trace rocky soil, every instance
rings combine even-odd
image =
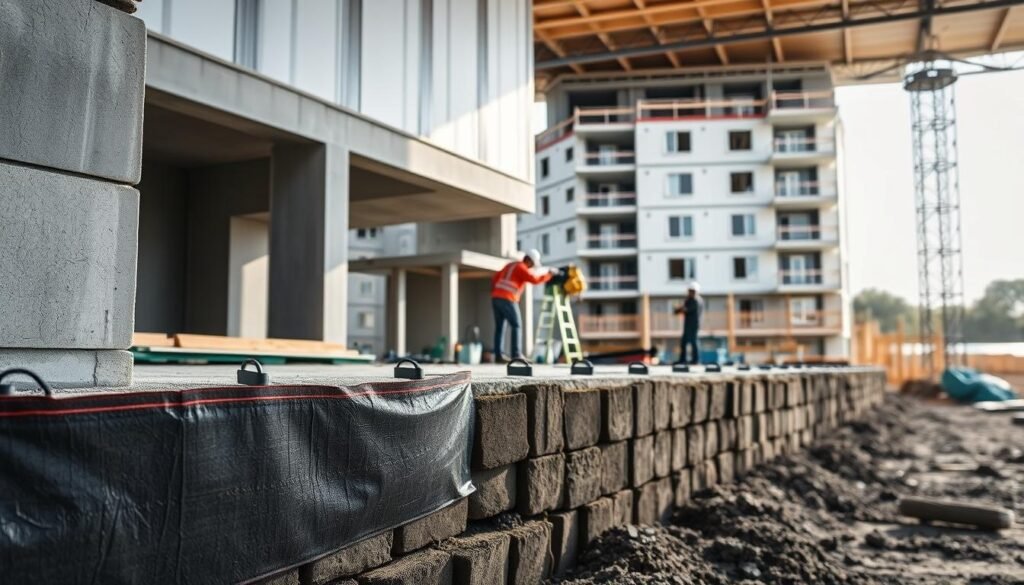
[[[968,407],[924,402],[894,394],[867,422],[847,426],[799,455],[781,458],[748,474],[741,482],[695,494],[690,504],[676,513],[670,526],[624,527],[610,531],[589,546],[575,571],[553,582],[579,584],[608,583],[635,584],[674,583],[1024,583],[1024,532],[1019,521],[1024,514],[1024,427],[1011,425],[1009,414],[983,414]],[[1019,518],[1014,528],[998,533],[940,524],[925,525],[897,514],[897,499],[908,494],[1006,506]]]

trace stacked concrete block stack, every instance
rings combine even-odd
[[[134,321],[139,193],[134,187],[141,177],[142,131],[146,41],[145,23],[119,9],[90,0],[6,0],[0,3],[0,76],[4,88],[0,111],[0,246],[0,368],[28,367],[56,386],[124,386],[131,382],[132,359],[129,353]],[[134,8],[127,0],[115,0],[121,9]]]
[[[405,583],[444,584],[534,583],[572,567],[583,547],[606,530],[626,524],[649,524],[668,520],[674,508],[685,504],[693,492],[721,482],[735,481],[754,466],[803,447],[843,423],[858,419],[883,398],[885,373],[876,369],[809,368],[801,369],[647,377],[599,377],[476,384],[472,473],[476,493],[444,510],[354,546],[279,578],[281,583],[303,584],[346,583],[366,585]]]

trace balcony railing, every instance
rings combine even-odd
[[[585,196],[585,203],[587,208],[594,208],[624,206],[635,206],[637,202],[637,197],[635,193],[627,192],[608,192],[604,193],[587,193]]]
[[[635,248],[637,244],[637,234],[620,233],[618,234],[603,234],[589,235],[587,238],[587,249],[622,249]]]
[[[838,229],[834,226],[806,225],[777,226],[778,240],[782,242],[830,241],[835,241],[838,236]]]
[[[826,271],[822,269],[812,269],[783,269],[779,271],[779,284],[785,286],[816,285],[829,285],[838,284],[838,271]]]
[[[637,119],[661,119],[731,117],[743,118],[748,117],[759,117],[764,115],[767,101],[762,99],[745,98],[719,99],[717,100],[701,100],[695,99],[673,100],[640,100],[637,104]]]
[[[635,153],[631,151],[598,151],[596,152],[586,152],[583,158],[583,165],[587,167],[611,166],[620,165],[628,165],[635,164]]]
[[[796,332],[809,329],[841,329],[842,312],[838,310],[797,311],[781,309],[754,311],[735,311],[732,316],[734,333],[741,335],[761,333]],[[671,313],[660,313],[656,312],[651,314],[651,334],[661,337],[680,334],[682,330],[682,316]],[[728,333],[729,327],[729,314],[725,311],[706,311],[702,317],[701,328],[703,332],[718,334]]]
[[[596,291],[602,291],[637,290],[638,278],[636,275],[618,275],[614,276],[589,276],[587,279],[587,284],[590,289]]]
[[[814,180],[793,182],[777,181],[775,187],[775,193],[777,197],[814,197],[826,195],[832,192],[833,185]]]
[[[573,132],[574,122],[574,118],[569,118],[539,133],[535,137],[535,149],[538,151],[560,140]]]
[[[806,153],[828,153],[834,151],[834,144],[832,138],[826,138],[812,137],[811,136],[798,138],[792,137],[775,137],[773,144],[773,149],[775,153],[783,154]]]
[[[772,109],[792,110],[799,109],[812,109],[835,108],[834,92],[829,91],[811,91],[807,92],[793,91],[772,91],[770,99]]]
[[[638,334],[640,329],[641,319],[641,315],[579,315],[578,324],[581,335],[596,334]]]
[[[575,123],[577,126],[588,125],[603,125],[627,123],[635,122],[636,110],[630,107],[611,107],[605,108],[589,107],[587,108],[576,108],[574,112]]]

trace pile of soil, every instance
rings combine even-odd
[[[928,403],[894,394],[865,422],[848,425],[800,454],[776,460],[749,473],[741,482],[696,493],[689,505],[678,510],[668,526],[626,527],[610,531],[587,547],[574,571],[553,582],[580,584],[711,583],[1020,583],[1024,582],[1024,530],[1018,527],[998,533],[948,525],[924,525],[896,513],[899,497],[912,495],[1000,505],[1013,510],[1019,519],[1024,511],[1024,453],[1014,445],[1024,445],[1024,429],[1011,425],[1009,415],[984,414],[967,407]]]

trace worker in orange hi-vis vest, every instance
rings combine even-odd
[[[539,250],[533,249],[528,252],[521,261],[514,261],[509,263],[492,277],[491,286],[492,306],[495,320],[494,359],[496,363],[503,363],[509,359],[503,352],[504,333],[506,321],[511,329],[511,350],[510,354],[512,358],[524,358],[521,349],[521,316],[518,304],[525,284],[541,284],[550,280],[553,275],[549,270],[541,268]]]

